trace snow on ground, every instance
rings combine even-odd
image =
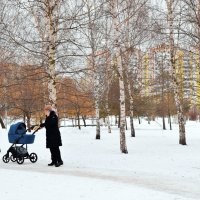
[[[153,122],[149,125],[145,120],[139,125],[135,120],[136,134],[136,138],[130,138],[130,130],[127,131],[127,145],[129,154],[125,155],[120,153],[119,146],[119,130],[114,126],[111,134],[107,134],[107,127],[101,127],[101,140],[95,140],[95,127],[83,127],[81,131],[76,128],[65,127],[60,129],[62,134],[63,146],[61,149],[64,165],[58,168],[46,166],[50,161],[50,155],[49,150],[45,148],[45,129],[40,130],[36,135],[36,139],[33,145],[29,145],[29,153],[34,152],[38,154],[38,161],[33,164],[27,159],[23,165],[10,162],[6,164],[0,161],[0,198],[3,200],[20,199],[26,197],[32,200],[38,198],[51,200],[59,199],[64,200],[68,199],[73,200],[85,199],[90,200],[107,200],[111,199],[116,200],[184,200],[200,199],[200,158],[199,154],[200,150],[200,123],[196,122],[187,122],[186,126],[187,140],[187,146],[178,145],[178,126],[173,124],[173,130],[162,131],[159,121]],[[0,139],[1,157],[5,154],[10,145],[7,139],[7,131],[0,129]]]

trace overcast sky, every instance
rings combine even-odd
[[[154,4],[160,7],[161,5],[161,7],[165,7],[166,5],[165,0],[150,0],[152,4]]]

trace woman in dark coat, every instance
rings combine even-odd
[[[49,106],[46,106],[44,110],[46,117],[45,123],[40,124],[41,129],[43,127],[47,128],[46,129],[46,148],[49,148],[51,153],[51,157],[52,161],[48,166],[53,166],[54,164],[57,168],[58,167],[61,165],[63,165],[63,160],[62,162],[59,146],[63,146],[62,145],[61,137],[58,125],[58,118],[55,112],[54,110],[53,112],[52,106],[48,105]]]

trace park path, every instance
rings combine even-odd
[[[40,164],[32,164],[24,163],[23,165],[19,165],[15,163],[7,163],[9,164],[0,163],[0,169],[9,170],[14,170],[22,172],[32,172],[46,174],[51,174],[65,176],[72,176],[81,178],[98,179],[96,180],[111,181],[116,183],[127,184],[139,187],[174,195],[178,195],[190,199],[200,199],[200,181],[197,176],[196,180],[183,177],[179,178],[175,177],[155,176],[154,174],[138,173],[133,172],[129,171],[120,170],[106,169],[79,168],[69,168],[65,165],[59,168],[45,166]],[[196,169],[198,171],[200,172],[200,169]]]

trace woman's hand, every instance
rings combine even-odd
[[[40,126],[40,128],[43,128],[45,125],[45,123],[41,123]]]

